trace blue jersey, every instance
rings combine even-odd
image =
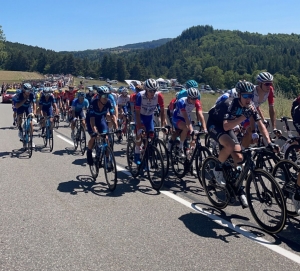
[[[47,110],[52,107],[55,102],[56,104],[56,100],[55,99],[51,94],[48,98],[48,100],[46,100],[46,96],[44,95],[43,94],[39,101],[40,108],[44,111],[45,110]]]
[[[103,107],[101,111],[98,105],[99,98],[98,97],[94,99],[93,99],[89,107],[89,113],[90,117],[95,117],[96,119],[100,118],[105,117],[108,112],[112,115],[114,113],[114,109],[112,105],[110,100],[107,100],[107,102]]]
[[[27,99],[23,104],[21,107],[26,107],[26,108],[30,106],[33,102],[34,104],[36,100],[35,99],[35,95],[32,93],[30,93]],[[19,103],[24,100],[24,94],[22,91],[21,93],[15,96],[14,99],[15,104]]]
[[[111,94],[109,94],[108,97],[109,101],[110,101],[112,106],[115,107],[116,107],[116,102],[114,96]]]
[[[177,100],[179,100],[179,99],[187,97],[187,90],[186,89],[182,89],[178,94],[177,96]]]
[[[84,109],[88,109],[89,107],[89,101],[85,98],[82,103],[80,103],[78,98],[77,98],[73,100],[72,105],[72,110],[75,110],[75,112],[80,112]]]
[[[219,97],[218,98],[216,101],[215,105],[216,103],[216,105],[225,101],[229,98],[229,93],[225,93]]]

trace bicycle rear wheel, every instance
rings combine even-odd
[[[205,159],[209,156],[211,156],[211,153],[207,147],[201,146],[198,150],[198,152],[195,158],[196,162],[196,168],[198,179],[201,185],[202,185],[201,175],[202,165]]]
[[[286,211],[285,199],[279,186],[273,177],[267,172],[261,169],[256,169],[253,173],[249,174],[246,183],[246,194],[249,206],[250,211],[253,217],[259,226],[264,230],[269,233],[273,234],[277,233],[281,231],[285,225],[287,212]]]
[[[127,145],[127,149],[126,153],[127,159],[128,168],[133,177],[136,178],[138,176],[139,172],[139,167],[134,161],[135,145],[135,141],[130,139],[129,138]]]
[[[81,127],[76,126],[79,124],[77,124],[78,120],[75,121],[74,136],[73,142],[74,146],[74,150],[76,151],[78,147],[78,145],[80,141],[81,131]]]
[[[86,135],[85,131],[83,127],[81,127],[80,135],[80,139],[79,143],[80,145],[80,149],[83,156],[86,150]]]
[[[106,152],[103,157],[104,161],[104,170],[106,181],[110,190],[112,191],[115,190],[117,182],[117,169],[114,155],[112,150],[108,145],[106,148]]]
[[[292,198],[295,193],[296,189],[297,178],[299,170],[299,167],[293,162],[289,160],[283,160],[278,163],[275,166],[272,174],[276,181],[279,185],[280,186],[284,196],[286,204],[287,210],[287,215],[292,216],[298,216],[298,214],[296,213]]]
[[[152,145],[148,145],[148,150],[146,150],[146,157],[145,164],[149,181],[150,181],[151,185],[156,191],[160,190],[164,183],[164,161],[159,151],[156,147]]]
[[[201,174],[202,178],[202,184],[206,194],[209,200],[212,204],[215,207],[219,209],[224,209],[228,204],[230,200],[230,194],[227,188],[219,185],[216,181],[216,178],[213,171],[216,166],[219,162],[217,158],[213,156],[210,156],[203,161]]]

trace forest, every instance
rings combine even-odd
[[[261,71],[267,71],[273,74],[275,79],[275,86],[290,97],[300,94],[300,34],[264,34],[237,31],[221,30],[215,29],[211,26],[204,26],[194,26],[185,30],[177,37],[173,39],[164,39],[152,46],[148,43],[143,44],[119,47],[114,50],[89,50],[78,52],[57,52],[37,47],[3,41],[5,57],[0,58],[0,68],[5,70],[24,71],[36,71],[42,73],[70,73],[75,75],[90,76],[96,78],[100,76],[121,81],[128,78],[143,80],[150,77],[157,78],[176,78],[182,83],[189,79],[194,79],[200,83],[208,84],[214,89],[224,89],[233,87],[239,79],[245,79],[255,83],[255,77]]]

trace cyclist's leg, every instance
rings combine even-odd
[[[82,119],[82,124],[85,131],[86,129],[86,115],[84,111],[82,110],[79,115],[79,118]]]

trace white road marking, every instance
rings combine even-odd
[[[204,210],[201,208],[189,202],[169,191],[163,191],[162,189],[161,193],[180,203],[193,210],[201,214],[206,216],[216,223],[222,226],[222,227],[226,227],[232,229],[232,230],[241,234],[245,237],[283,256],[299,264],[300,264],[300,256],[289,251],[277,245],[273,244],[267,240],[257,236],[240,227],[239,227],[232,223],[209,212]],[[126,169],[122,167],[117,165],[118,172],[121,172],[127,175],[131,175],[131,173]],[[56,135],[58,137],[73,146],[73,142],[60,135]]]

